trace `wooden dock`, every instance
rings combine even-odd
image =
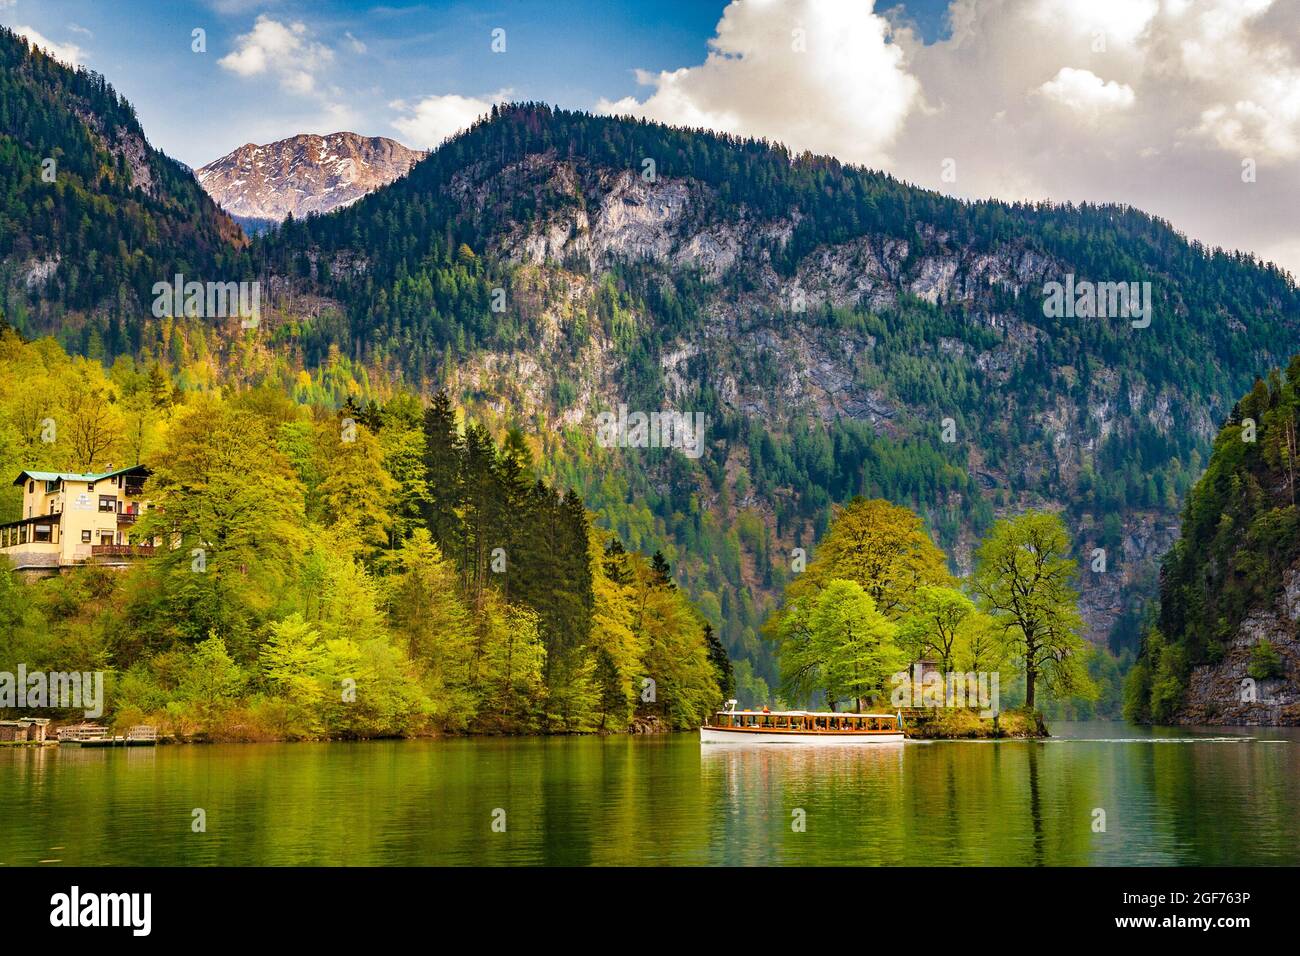
[[[157,727],[145,725],[138,725],[131,728],[125,736],[111,736],[103,726],[83,724],[61,729],[59,737],[60,745],[79,747],[149,747],[157,745]]]

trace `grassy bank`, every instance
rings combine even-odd
[[[995,717],[982,718],[978,710],[969,708],[932,708],[904,712],[904,726],[906,737],[914,739],[971,739],[1038,738],[1050,736],[1040,712],[1031,712],[1025,709],[1003,711]]]

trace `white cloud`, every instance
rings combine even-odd
[[[906,116],[919,102],[919,85],[906,69],[904,49],[892,41],[893,29],[885,19],[872,13],[872,4],[817,0],[747,0],[726,6],[704,64],[653,74],[638,70],[638,82],[654,89],[645,99],[600,100],[598,112],[635,115],[662,121],[778,140],[795,149],[831,153],[853,162],[883,164]]]
[[[295,94],[306,95],[316,91],[318,75],[333,62],[334,53],[330,48],[311,39],[305,24],[298,21],[286,24],[264,14],[257,17],[252,31],[238,37],[234,49],[218,61],[220,66],[244,78],[269,73],[278,77],[282,89]]]
[[[1119,110],[1131,108],[1135,99],[1133,88],[1111,81],[1107,82],[1088,70],[1063,67],[1052,80],[1043,83],[1039,89],[1043,94],[1077,112],[1096,115],[1113,110]]]
[[[955,0],[952,37],[925,47],[905,35],[909,65],[933,111],[912,111],[898,137],[892,171],[921,184],[972,198],[1039,199],[1128,203],[1170,220],[1176,228],[1208,244],[1255,251],[1300,274],[1294,199],[1300,189],[1300,4],[1278,0],[1006,0],[1001,3]],[[958,182],[946,185],[940,177],[942,157],[956,158]],[[1242,182],[1242,160],[1258,163],[1256,182]]]
[[[908,28],[891,28],[873,9],[872,0],[733,0],[723,12],[704,62],[638,78],[651,89],[645,96],[598,101],[597,110],[763,137],[885,169],[907,180],[964,197],[1128,203],[1170,220],[1176,228],[1205,243],[1255,251],[1300,274],[1300,234],[1294,216],[1295,196],[1300,194],[1300,2],[1278,0],[951,0],[949,38],[926,45]],[[1242,182],[1242,163],[1249,158],[1259,167],[1255,182]],[[805,29],[807,53],[792,51],[793,29]],[[955,160],[956,183],[941,178],[948,159]]]
[[[512,93],[508,88],[484,97],[470,97],[454,94],[427,96],[412,104],[398,99],[389,106],[403,114],[392,121],[392,126],[399,131],[405,144],[417,148],[434,148],[456,133],[470,126],[477,119],[491,110],[492,105],[506,102]]]
[[[17,33],[27,38],[29,43],[42,48],[46,53],[70,66],[77,66],[83,62],[84,52],[80,47],[72,43],[57,43],[50,40],[30,26],[17,26],[12,29]]]

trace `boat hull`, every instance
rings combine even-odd
[[[904,742],[904,733],[896,731],[855,732],[790,731],[748,728],[702,727],[700,731],[701,744],[832,746],[886,744],[895,744]]]

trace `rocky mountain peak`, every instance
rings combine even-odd
[[[325,135],[299,134],[268,144],[249,143],[199,169],[196,175],[204,189],[229,212],[237,216],[280,221],[291,215],[298,219],[310,213],[325,213],[348,204],[406,174],[426,154],[384,137],[366,137],[350,132],[338,132]]]

